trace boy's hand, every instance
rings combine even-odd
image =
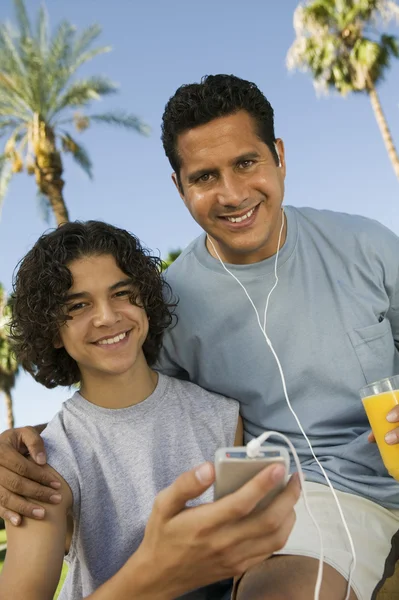
[[[386,434],[385,439],[386,443],[391,445],[399,443],[399,426]],[[388,422],[393,423],[399,423],[399,406],[396,406],[387,414],[386,418]],[[375,442],[375,436],[371,431],[368,437],[368,442]]]
[[[268,467],[237,491],[215,502],[191,508],[186,507],[187,501],[200,495],[214,482],[214,468],[209,462],[183,474],[176,481],[157,496],[145,532],[143,542],[131,560],[130,568],[136,565],[135,581],[137,585],[137,577],[146,577],[145,573],[151,572],[151,581],[143,584],[147,591],[143,597],[160,598],[173,598],[187,591],[224,579],[241,574],[284,546],[295,522],[294,507],[300,495],[300,486],[296,476],[292,477],[284,491],[280,493],[270,505],[262,510],[253,511],[259,501],[284,477],[284,467],[273,465]]]
[[[50,502],[56,504],[61,501],[61,496],[56,492],[60,487],[60,483],[38,466],[46,464],[46,455],[43,441],[37,431],[32,427],[7,430],[0,435],[0,517],[16,525],[21,524],[21,516],[27,516],[42,520],[45,514],[44,508],[24,499],[26,497],[46,503]],[[29,454],[33,460],[29,460],[22,455]]]

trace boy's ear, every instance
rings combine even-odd
[[[53,344],[53,345],[55,349],[59,349],[64,347],[64,345],[59,334],[57,334],[57,336],[54,341]]]

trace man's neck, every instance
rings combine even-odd
[[[144,365],[139,365],[139,367],[126,373],[115,375],[106,374],[84,375],[82,383],[80,393],[86,400],[98,406],[106,408],[115,409],[125,408],[134,405],[138,404],[150,396],[154,391],[158,382],[158,374],[149,367],[144,360]]]
[[[230,248],[225,248],[215,239],[207,235],[205,243],[207,250],[212,257],[222,261],[224,263],[239,265],[248,265],[257,263],[276,255],[277,250],[281,250],[285,243],[287,235],[287,221],[284,211],[281,216],[283,220],[278,230],[275,231],[273,236],[266,246],[255,251],[249,252],[232,252]]]

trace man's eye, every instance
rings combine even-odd
[[[254,161],[252,160],[245,160],[240,163],[239,162],[239,167],[244,169],[248,168],[254,164]]]
[[[197,179],[197,182],[201,183],[205,183],[210,181],[211,177],[211,174],[207,173],[205,174],[204,174]]]

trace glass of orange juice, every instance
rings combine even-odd
[[[385,434],[399,426],[399,424],[391,423],[387,421],[386,417],[389,411],[399,404],[399,374],[370,384],[365,386],[360,390],[360,394],[368,419],[385,466],[392,477],[399,482],[399,444],[390,445],[385,442]]]

